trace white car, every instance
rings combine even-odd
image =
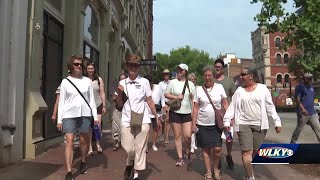
[[[314,103],[314,107],[319,116],[320,116],[320,102],[316,103]]]

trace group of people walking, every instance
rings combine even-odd
[[[123,147],[127,154],[126,165],[124,169],[124,179],[139,179],[139,172],[146,169],[147,147],[150,128],[153,132],[152,147],[154,151],[158,151],[157,142],[160,130],[162,130],[161,140],[169,144],[169,130],[173,131],[175,147],[177,155],[176,166],[181,167],[187,161],[191,159],[191,155],[197,148],[201,148],[204,163],[206,168],[205,179],[221,179],[222,137],[226,137],[227,154],[226,159],[229,169],[234,167],[232,156],[233,130],[238,135],[243,165],[248,179],[255,179],[251,163],[252,159],[262,143],[269,127],[268,116],[273,117],[276,133],[281,132],[281,121],[277,113],[268,88],[259,82],[256,69],[252,67],[243,67],[240,76],[242,80],[242,85],[236,89],[233,79],[223,76],[224,62],[220,59],[216,60],[213,65],[205,66],[202,71],[204,84],[197,86],[195,75],[190,73],[188,65],[180,64],[176,66],[176,77],[170,81],[170,71],[166,68],[162,74],[163,80],[158,84],[154,84],[152,76],[141,77],[139,73],[141,66],[141,58],[136,55],[129,55],[126,60],[127,77],[124,73],[119,76],[119,84],[112,98],[116,107],[112,116],[112,134],[114,141],[113,151]],[[79,56],[72,56],[69,60],[67,65],[69,73],[68,77],[62,80],[57,101],[57,126],[66,136],[66,143],[65,156],[67,167],[66,179],[73,179],[72,169],[74,136],[78,129],[80,137],[80,145],[82,156],[80,167],[80,174],[87,173],[86,155],[92,153],[91,132],[94,126],[101,128],[101,116],[106,113],[106,99],[104,91],[104,80],[98,76],[94,64],[89,63],[85,68],[83,58]],[[103,152],[98,137],[96,141],[96,151]],[[213,169],[211,166],[213,160]]]

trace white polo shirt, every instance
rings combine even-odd
[[[127,127],[131,126],[130,125],[131,113],[131,109],[135,112],[140,113],[144,113],[143,122],[141,123],[146,124],[151,123],[149,112],[147,106],[145,102],[147,97],[151,97],[152,93],[149,82],[148,80],[140,76],[139,76],[134,80],[130,80],[129,77],[120,81],[119,83],[124,87],[124,91],[128,98],[123,107],[122,114],[122,126]]]

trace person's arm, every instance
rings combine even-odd
[[[304,107],[301,101],[301,99],[303,95],[303,88],[300,86],[296,86],[299,88],[296,88],[295,94],[298,108],[300,108],[303,115],[308,116],[308,113]]]
[[[164,94],[166,96],[164,97],[171,100],[175,99],[179,99],[181,100],[183,99],[183,95],[182,94],[178,95],[174,95],[172,94],[172,90],[174,85],[174,81],[170,81],[169,84],[168,84]]]
[[[61,84],[60,91],[60,93],[58,105],[58,114],[57,123],[57,127],[59,131],[62,131],[62,120],[64,108],[65,100],[66,86],[65,88],[66,84],[64,83],[65,81],[64,79]]]
[[[102,110],[102,114],[105,114],[106,112],[106,99],[104,87],[104,83],[102,79],[103,78],[98,77],[100,82],[100,88],[99,86],[100,91],[100,95],[102,102],[103,106]]]
[[[157,121],[158,129],[161,129],[162,125],[161,126],[161,121],[159,119],[156,109],[155,104],[152,98],[152,93],[151,88],[148,81],[146,81],[146,84],[144,86],[146,98],[146,101],[152,113],[156,119]]]
[[[197,92],[195,90],[194,100],[193,98],[193,103],[192,118],[192,128],[193,132],[195,130],[197,118],[199,110],[199,101],[197,96]]]
[[[230,105],[228,107],[224,116],[223,123],[224,121],[224,126],[225,130],[229,131],[231,124],[231,120],[235,118],[235,111],[237,100],[237,92],[235,92],[235,93],[232,97],[232,99]]]
[[[227,99],[228,98],[222,98],[221,100],[221,104],[224,109],[227,110],[229,105]]]
[[[278,134],[281,130],[281,122],[280,118],[277,113],[276,110],[276,109],[273,103],[272,99],[271,94],[268,88],[265,85],[264,89],[265,99],[266,112],[267,110],[268,115],[272,117],[274,121],[275,127],[275,128]]]
[[[92,114],[93,117],[96,124],[98,123],[97,109],[94,98],[93,89],[92,84],[90,79],[89,86],[89,102],[88,102],[91,108]]]
[[[54,123],[58,120],[57,119],[58,107],[60,94],[58,92],[56,95],[56,100],[54,105],[53,112],[51,118]]]
[[[116,102],[118,95],[116,91],[112,96],[112,100],[115,102]]]

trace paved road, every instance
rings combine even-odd
[[[147,170],[142,174],[143,180],[199,180],[204,179],[205,169],[199,150],[193,156],[191,162],[180,168],[175,166],[176,155],[173,142],[171,137],[171,141],[169,145],[160,144],[158,153],[150,150],[147,156]],[[27,160],[12,166],[0,170],[0,179],[5,180],[46,179],[51,180],[64,179],[65,172],[64,157],[64,147],[60,145],[42,154],[34,160]],[[102,145],[104,149],[103,154],[96,154],[88,158],[89,172],[85,175],[79,175],[75,168],[76,175],[76,179],[83,180],[87,179],[92,180],[123,180],[122,176],[125,164],[125,153],[123,149],[116,152],[111,151],[112,144],[110,131],[106,131],[103,138],[104,140]],[[311,180],[320,179],[320,177],[315,177],[301,174],[290,167],[290,165],[256,165],[255,168],[256,179],[267,179],[274,180],[278,179],[285,180],[298,179]],[[267,140],[275,142],[289,142],[290,137],[296,122],[294,114],[284,113],[279,115],[282,117],[284,130],[281,134],[276,134],[272,128],[268,131]],[[233,156],[235,163],[235,167],[233,171],[226,168],[225,162],[223,162],[222,174],[223,173],[222,179],[226,180],[237,179],[244,179],[244,172],[242,165],[239,147],[237,137],[235,137]],[[305,128],[299,142],[317,143],[315,136],[311,131],[310,127]],[[79,167],[79,151],[76,152],[75,167]],[[148,147],[151,147],[150,142]]]

